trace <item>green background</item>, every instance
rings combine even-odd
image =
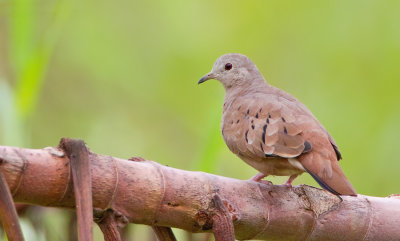
[[[0,0],[0,144],[36,148],[56,145],[61,137],[83,138],[93,152],[127,158],[138,155],[179,169],[202,171],[240,179],[248,179],[257,172],[232,154],[224,144],[219,130],[224,91],[219,82],[211,80],[199,87],[196,82],[210,70],[215,60],[222,54],[233,52],[245,54],[255,62],[269,83],[290,93],[307,105],[335,139],[344,157],[340,163],[348,178],[359,193],[376,196],[385,196],[399,192],[400,85],[400,1],[267,1],[263,0],[245,1],[137,1],[127,0],[111,1],[35,0]],[[302,183],[317,185],[306,173],[295,181],[295,185]],[[285,178],[269,178],[275,183],[283,183]]]

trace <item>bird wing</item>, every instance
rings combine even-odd
[[[224,114],[222,130],[225,141],[232,152],[251,158],[268,158],[272,157],[293,158],[297,158],[305,170],[310,173],[315,180],[324,188],[336,194],[355,195],[357,194],[345,176],[337,161],[340,159],[340,153],[334,141],[326,131],[301,103],[292,100],[275,94],[263,94],[258,95],[253,93],[251,97],[246,96],[240,97],[231,103],[229,107],[224,108]]]
[[[298,120],[293,114],[295,111],[288,109],[287,100],[275,95],[264,95],[260,96],[254,95],[250,98],[242,98],[234,102],[227,112],[228,113],[224,118],[223,132],[225,140],[234,153],[248,154],[249,156],[266,157],[277,157],[289,158],[296,157],[311,150],[311,144],[303,138],[302,134],[303,130],[301,125],[295,124]]]

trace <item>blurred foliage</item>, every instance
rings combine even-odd
[[[222,139],[219,128],[224,92],[222,87],[216,80],[197,87],[197,80],[210,70],[216,58],[225,53],[236,52],[246,54],[254,61],[270,83],[294,95],[308,106],[335,138],[344,156],[341,165],[358,192],[369,195],[384,196],[398,192],[400,161],[397,145],[400,140],[400,99],[399,92],[400,67],[400,1],[343,1],[210,1],[96,1],[0,0],[0,145],[14,145],[35,148],[54,145],[64,136],[84,139],[94,152],[124,157],[141,156],[181,169],[198,170],[246,180],[257,172],[229,152]],[[317,185],[309,175],[303,175],[294,182]],[[271,177],[273,183],[283,183],[285,178]]]

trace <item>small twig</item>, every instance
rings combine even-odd
[[[96,216],[100,216],[95,218],[95,222],[96,222],[102,231],[104,236],[105,241],[122,241],[120,230],[123,227],[128,223],[128,219],[127,218],[111,209],[107,209],[109,210],[103,211],[99,214],[94,215]]]
[[[219,195],[217,193],[213,198],[214,203],[216,210],[214,214],[212,219],[213,221],[213,230],[214,236],[216,241],[235,241],[234,227],[233,225],[232,218],[228,209],[223,203]]]
[[[24,239],[18,220],[18,216],[15,207],[12,196],[9,189],[8,185],[1,171],[0,174],[0,221],[7,235],[8,241],[23,241]]]
[[[186,238],[186,241],[194,241],[193,234],[194,233],[188,232],[186,230],[185,234]]]
[[[77,227],[77,219],[76,212],[70,212],[68,216],[68,228],[67,233],[68,231],[67,240],[70,241],[80,241],[78,240]]]
[[[176,239],[173,233],[171,228],[170,227],[152,226],[153,230],[156,235],[157,239],[160,241],[176,241]]]
[[[203,241],[212,241],[212,234],[210,233],[204,233],[202,239],[199,240]]]
[[[60,147],[63,148],[70,161],[70,166],[72,175],[72,179],[74,187],[74,192],[76,204],[78,224],[78,237],[79,241],[92,241],[93,239],[92,222],[93,218],[92,195],[92,190],[90,166],[88,151],[84,142],[85,141],[63,138],[60,143]]]
[[[130,227],[132,226],[127,226],[127,227],[120,230],[120,233],[122,241],[131,241],[130,235],[132,234],[132,229]]]

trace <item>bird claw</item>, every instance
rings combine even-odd
[[[266,175],[262,173],[259,173],[257,174],[250,179],[249,180],[253,181],[267,185],[273,185],[271,181],[265,180],[261,180],[267,176],[268,175]]]
[[[129,161],[142,162],[146,161],[144,158],[140,157],[132,157],[128,159]]]
[[[270,181],[266,180],[261,180],[257,182],[267,185],[272,185],[274,184]]]

